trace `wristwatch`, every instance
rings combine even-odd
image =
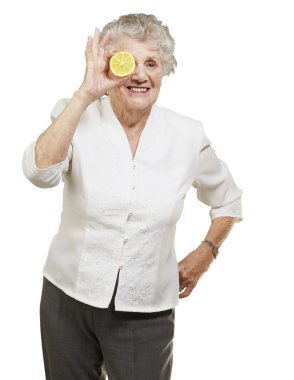
[[[218,247],[214,245],[214,244],[207,240],[203,240],[201,244],[203,243],[208,245],[212,250],[212,252],[214,256],[215,260],[219,252]]]

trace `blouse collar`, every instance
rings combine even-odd
[[[111,144],[115,144],[119,154],[124,156],[124,157],[132,162],[137,161],[143,155],[150,150],[155,143],[158,136],[159,128],[157,124],[155,127],[155,115],[157,106],[153,105],[152,107],[146,123],[141,133],[135,155],[134,159],[132,159],[132,154],[128,139],[125,131],[118,119],[113,110],[108,96],[100,98],[100,112],[102,119],[102,126],[105,132],[110,140]]]

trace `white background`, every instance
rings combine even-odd
[[[178,63],[176,74],[164,79],[158,104],[202,121],[216,153],[227,163],[237,184],[243,191],[244,220],[236,225],[222,246],[219,255],[188,298],[181,300],[176,310],[174,349],[173,380],[188,379],[210,380],[215,379],[237,380],[277,379],[290,380],[294,379],[293,358],[293,255],[293,146],[291,134],[293,127],[294,73],[293,42],[294,30],[292,1],[231,0],[202,0],[173,2],[150,0],[140,3],[136,1],[39,1],[8,1],[0,10],[1,50],[1,204],[1,359],[0,378],[5,379],[45,380],[39,328],[39,308],[42,280],[42,271],[51,239],[58,229],[62,204],[62,182],[54,189],[41,189],[33,186],[23,175],[21,166],[22,154],[27,145],[50,125],[49,114],[58,99],[71,96],[81,83],[85,66],[84,51],[88,35],[93,35],[96,26],[100,28],[122,14],[143,12],[154,14],[167,25],[176,41],[176,56]],[[176,244],[178,260],[182,259],[202,241],[210,225],[209,208],[198,201],[193,187],[187,195],[183,214],[178,223]]]

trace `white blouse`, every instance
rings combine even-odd
[[[68,295],[82,302],[101,308],[107,308],[111,300],[118,272],[120,270],[119,280],[115,301],[115,309],[120,311],[153,312],[174,308],[179,302],[179,277],[175,246],[176,224],[182,212],[185,196],[191,186],[197,189],[197,199],[210,206],[210,219],[222,216],[232,216],[242,220],[241,209],[241,191],[236,185],[225,163],[218,158],[213,150],[200,122],[154,104],[141,136],[134,159],[124,130],[113,111],[107,96],[90,104],[84,112],[76,129],[65,160],[45,169],[37,168],[35,162],[35,140],[30,143],[24,152],[22,165],[24,174],[32,184],[43,189],[58,186],[61,179],[64,183],[63,194],[63,208],[58,233],[53,237],[43,271],[45,277]],[[64,109],[70,99],[61,99],[56,104],[50,116],[52,120]]]

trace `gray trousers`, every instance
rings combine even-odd
[[[175,308],[163,311],[148,313],[114,311],[114,297],[116,292],[119,276],[119,272],[111,302],[107,309],[99,308],[81,302],[67,295],[44,277],[40,306],[40,327],[45,371],[47,380],[118,380],[171,380],[173,358],[173,345],[175,314]]]

